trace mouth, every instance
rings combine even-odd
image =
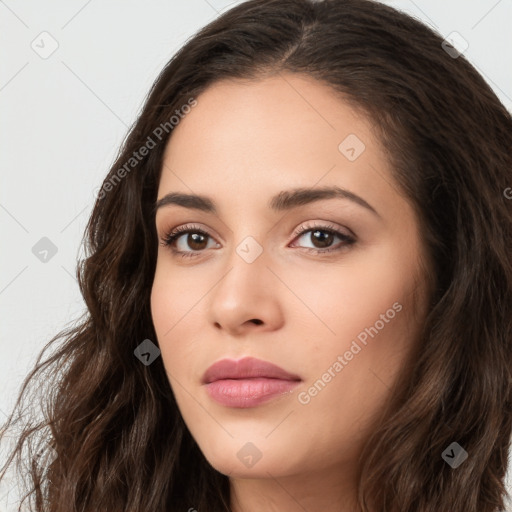
[[[210,366],[203,376],[202,383],[205,387],[208,394],[211,398],[222,405],[238,408],[245,408],[257,406],[281,395],[290,393],[302,380],[299,375],[292,374],[269,362],[248,357],[237,361],[226,359],[221,360]]]

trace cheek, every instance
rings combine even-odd
[[[299,296],[308,298],[307,303],[317,316],[314,322],[303,322],[301,329],[309,340],[315,340],[309,347],[307,357],[310,369],[308,375],[309,385],[319,381],[317,388],[322,390],[315,399],[317,405],[336,412],[332,407],[333,403],[343,404],[350,410],[356,411],[371,410],[387,393],[413,345],[417,332],[409,321],[413,307],[412,294],[415,287],[411,262],[388,250],[375,254],[365,262],[358,260],[358,264],[334,267],[318,279],[300,282],[296,277],[296,286],[301,286]],[[333,379],[328,370],[337,375]]]
[[[201,291],[193,280],[193,273],[181,278],[180,272],[172,271],[170,267],[165,261],[165,257],[159,256],[150,298],[151,304],[151,312],[154,325],[158,335],[162,335],[172,329],[174,333],[174,328],[187,313],[198,299]],[[169,337],[167,334],[162,341]]]
[[[379,331],[391,331],[397,328],[408,307],[414,286],[413,281],[413,269],[410,261],[406,260],[396,249],[382,246],[373,250],[365,250],[346,258],[342,264],[330,264],[315,270],[314,276],[306,277],[307,272],[297,272],[293,269],[289,269],[283,279],[298,298],[291,296],[290,303],[291,311],[297,311],[297,322],[302,332],[308,332],[309,337],[316,337],[323,342],[324,347],[332,341],[334,349],[339,350],[361,332],[378,322]],[[382,321],[381,314],[385,317]]]
[[[196,401],[190,399],[190,394],[184,390],[189,386],[191,380],[195,379],[190,370],[197,361],[197,345],[187,337],[186,332],[191,330],[188,322],[193,315],[191,307],[197,300],[188,305],[188,301],[184,299],[183,293],[177,293],[172,290],[180,290],[174,278],[171,286],[169,281],[161,279],[157,273],[151,292],[151,312],[165,371],[180,414],[191,432],[195,431],[196,425],[202,421],[202,411],[197,409]]]
[[[192,335],[194,331],[194,325],[198,325],[202,312],[199,301],[206,291],[197,283],[191,283],[190,276],[183,279],[175,272],[171,275],[161,269],[157,269],[151,292],[150,301],[152,319],[156,333],[163,363],[172,387],[177,390],[184,378],[190,379],[187,369],[194,368],[197,363],[198,345],[201,341],[201,337]]]
[[[160,337],[166,325],[170,327],[170,321],[174,315],[174,307],[175,303],[172,290],[173,288],[166,286],[157,269],[151,292],[150,301],[152,319],[158,337]]]
[[[174,374],[176,364],[174,363],[179,357],[180,345],[174,341],[180,325],[179,319],[185,314],[181,312],[184,300],[180,300],[175,290],[180,289],[174,281],[171,286],[170,279],[164,279],[161,273],[157,271],[153,285],[150,298],[151,304],[151,313],[154,326],[158,340],[162,358],[165,367],[169,374]]]

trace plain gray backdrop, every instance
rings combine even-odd
[[[151,2],[128,0],[54,0],[50,2],[0,0],[0,43],[3,49],[0,79],[1,139],[0,163],[2,184],[0,191],[0,224],[2,244],[0,272],[0,424],[4,421],[13,404],[19,387],[45,343],[82,313],[84,306],[75,277],[77,259],[82,258],[81,239],[93,205],[94,194],[107,172],[129,127],[134,120],[154,79],[175,51],[200,28],[238,2],[215,0],[155,0]],[[457,31],[469,44],[464,53],[484,77],[508,109],[512,111],[512,30],[512,2],[508,0],[391,0],[383,2],[414,15],[445,36]],[[12,480],[0,485],[0,512],[14,510],[12,503],[15,498]],[[37,255],[43,237],[50,239],[55,254]]]

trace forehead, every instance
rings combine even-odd
[[[184,116],[172,133],[166,153],[172,158],[178,150],[187,150],[190,145],[199,144],[200,155],[212,148],[234,151],[239,144],[253,156],[257,152],[267,151],[277,153],[276,148],[293,149],[298,158],[305,152],[311,153],[316,148],[318,152],[328,150],[335,155],[339,154],[337,141],[341,142],[347,135],[352,134],[369,143],[375,144],[369,124],[360,113],[355,111],[332,88],[308,76],[288,73],[257,80],[223,80],[210,85],[197,99],[198,105]],[[265,143],[265,147],[256,147],[255,142]]]
[[[257,80],[224,80],[214,83],[196,98],[198,104],[184,115],[172,132],[164,156],[158,197],[171,190],[207,194],[234,194],[246,205],[263,195],[269,196],[292,185],[296,187],[339,185],[374,200],[387,201],[386,196],[395,192],[389,185],[391,178],[381,179],[384,174],[390,174],[387,160],[367,118],[354,109],[328,86],[307,76],[287,73]]]

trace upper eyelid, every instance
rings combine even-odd
[[[293,229],[293,237],[292,241],[315,229],[321,229],[327,231],[339,232],[339,234],[348,237],[355,238],[355,234],[351,230],[346,227],[337,227],[337,223],[330,221],[324,221],[316,220],[314,221],[305,221]],[[163,232],[162,238],[165,238],[171,235],[176,237],[175,240],[182,235],[195,231],[204,231],[206,235],[213,239],[218,243],[216,239],[217,237],[210,233],[209,229],[203,227],[197,223],[185,223]],[[299,229],[301,233],[296,233]],[[344,233],[345,229],[349,233]],[[222,237],[219,237],[222,241]]]
[[[212,233],[211,235],[210,229],[200,226],[202,225],[191,223],[193,224],[185,223],[186,224],[181,224],[171,229],[163,230],[162,237],[165,237],[174,234],[178,236],[183,234],[187,234],[187,232],[203,231],[212,238],[216,238]]]

